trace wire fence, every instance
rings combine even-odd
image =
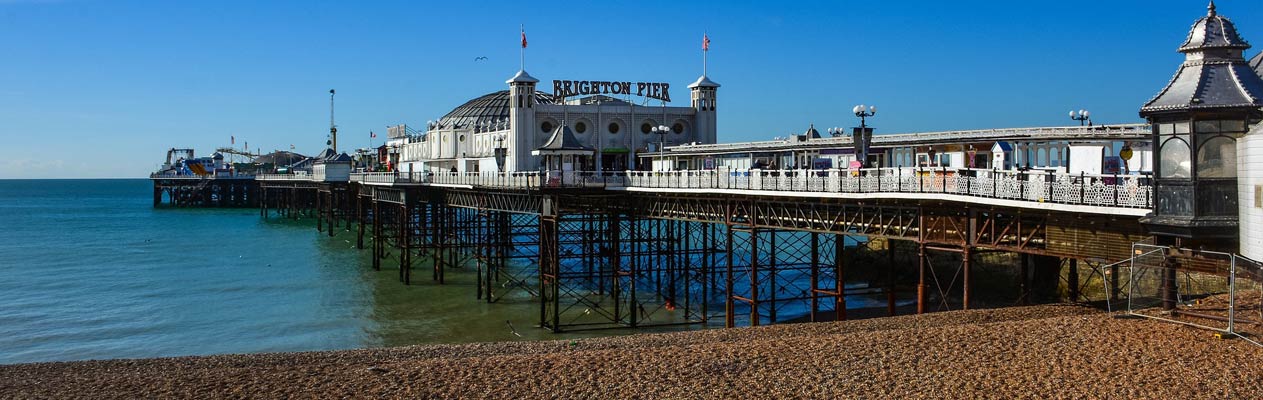
[[[1129,260],[1125,279],[1127,298],[1126,314],[1165,321],[1221,332],[1224,337],[1238,337],[1260,346],[1263,331],[1263,264],[1236,254],[1175,248],[1136,243],[1132,245],[1133,255]]]

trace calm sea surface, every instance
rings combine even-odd
[[[431,282],[423,264],[414,271],[414,285],[406,286],[398,281],[398,270],[387,264],[382,271],[372,271],[369,252],[354,249],[355,232],[339,230],[334,238],[315,231],[314,220],[261,219],[257,209],[153,209],[149,180],[0,180],[0,334],[0,364],[51,361],[341,349],[435,343],[551,339],[631,333],[627,330],[551,334],[537,327],[539,304],[523,295],[490,305],[476,299],[474,268],[448,271],[445,286]],[[884,300],[847,295],[848,307],[884,307]],[[805,309],[779,308],[784,316],[807,313]],[[808,287],[804,274],[795,287]]]
[[[0,364],[47,361],[337,349],[428,343],[566,338],[536,329],[538,307],[528,302],[488,305],[475,300],[473,273],[448,272],[448,284],[441,287],[424,279],[410,287],[397,282],[397,270],[372,271],[368,252],[353,249],[354,232],[341,232],[333,238],[317,233],[311,219],[296,222],[260,218],[257,209],[153,209],[149,180],[0,180],[0,338]],[[522,338],[513,334],[505,321],[511,321]]]

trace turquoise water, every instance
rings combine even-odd
[[[372,271],[368,252],[353,249],[354,233],[344,231],[332,238],[314,231],[314,220],[292,221],[260,218],[257,209],[154,209],[148,180],[0,180],[0,299],[0,363],[340,349],[425,343],[564,338],[536,328],[539,307],[528,302],[487,304],[476,301],[472,273],[449,272],[446,287],[426,282],[406,287],[397,281],[397,270]],[[505,322],[511,320],[520,336],[514,335]]]
[[[398,282],[398,270],[387,260],[382,271],[372,271],[369,251],[354,249],[355,232],[338,229],[334,238],[316,231],[314,219],[261,218],[257,209],[153,209],[149,180],[0,180],[0,301],[0,364],[51,361],[341,349],[436,343],[551,339],[631,333],[635,330],[591,331],[555,335],[538,327],[539,303],[521,294],[491,305],[476,299],[474,268],[448,270],[446,285],[436,285],[423,265],[414,270],[412,286]],[[884,300],[847,295],[848,307],[884,307]],[[777,306],[783,321],[807,312],[803,303]],[[802,274],[792,286],[782,280],[782,288],[805,288],[807,276]],[[716,291],[711,310],[722,310],[722,297]],[[749,314],[748,306],[737,304],[738,320]],[[645,293],[650,310],[663,301]]]

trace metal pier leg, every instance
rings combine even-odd
[[[627,294],[628,300],[628,307],[629,325],[633,327],[637,327],[639,314],[639,300],[637,294],[637,285],[641,272],[641,264],[647,251],[645,248],[649,247],[646,232],[649,228],[644,225],[653,223],[644,219],[637,219],[630,227],[631,252],[632,256],[630,260],[628,273],[629,279],[629,289]]]
[[[1080,297],[1079,288],[1078,260],[1072,257],[1069,261],[1067,276],[1068,290],[1071,303],[1072,302],[1078,302]]]
[[[363,197],[357,194],[356,199],[356,215],[357,235],[356,248],[360,250],[364,250],[364,240],[365,228],[364,224],[366,211],[363,203]]]
[[[380,271],[382,255],[383,251],[382,224],[383,219],[380,210],[379,202],[375,198],[372,203],[372,212],[373,234],[372,232],[373,242],[372,257],[374,270]]]
[[[917,314],[924,314],[926,309],[927,301],[927,289],[926,280],[927,256],[924,242],[920,242],[918,245],[918,272],[917,299]]]
[[[443,259],[443,251],[444,233],[443,224],[444,220],[443,207],[439,204],[431,204],[429,226],[431,232],[432,264],[433,268],[432,275],[432,280],[438,281],[439,277],[439,272],[442,267]]]
[[[971,285],[972,278],[971,274],[972,266],[972,248],[967,246],[963,248],[962,257],[963,280],[962,284],[963,288],[962,299],[962,307],[965,311],[970,309]]]
[[[1168,311],[1175,310],[1178,304],[1177,268],[1179,267],[1179,263],[1172,257],[1167,257],[1162,270],[1162,282],[1161,286],[1162,296],[1162,304],[1163,310]]]
[[[735,326],[734,282],[733,259],[733,226],[730,224],[726,224],[726,283],[725,308],[725,327],[730,328]]]
[[[760,323],[759,309],[758,270],[758,258],[759,254],[758,249],[758,235],[759,231],[756,229],[752,229],[751,232],[750,244],[751,262],[749,273],[750,277],[750,291],[751,295],[750,299],[751,309],[751,326],[758,326]]]
[[[769,292],[769,310],[768,312],[770,324],[775,324],[777,317],[776,307],[778,287],[777,289],[778,264],[777,259],[778,254],[777,235],[778,231],[771,231],[769,234],[769,248],[768,252],[769,256],[768,270]]]
[[[400,236],[398,240],[398,246],[401,252],[399,257],[400,267],[400,278],[406,285],[410,285],[411,255],[411,245],[412,227],[411,214],[406,200],[400,208]]]
[[[555,333],[560,331],[560,301],[559,296],[560,246],[559,239],[560,215],[540,215],[540,286],[541,299],[540,316],[541,326],[550,329]]]
[[[810,322],[820,322],[819,313],[819,269],[820,265],[819,258],[819,233],[815,232],[810,232],[811,237],[810,260],[811,265],[810,280]]]
[[[836,290],[835,295],[835,321],[843,321],[847,319],[845,294],[845,241],[846,235],[839,234],[835,236],[835,286]]]
[[[335,234],[335,229],[337,226],[337,203],[335,193],[331,187],[326,203],[326,215],[328,218],[328,236],[332,238]]]
[[[1030,303],[1029,280],[1030,273],[1029,266],[1029,261],[1030,257],[1026,254],[1022,253],[1018,253],[1020,263],[1019,274],[1019,304],[1025,305]]]
[[[711,298],[710,294],[712,290],[713,278],[712,280],[714,262],[712,249],[713,243],[712,230],[714,224],[708,223],[698,223],[698,228],[701,232],[701,280],[701,287],[699,292],[701,303],[701,322],[705,325],[709,320],[709,306]]]
[[[887,255],[888,259],[887,270],[887,283],[886,287],[887,303],[887,312],[888,316],[892,316],[896,315],[896,295],[895,291],[896,285],[895,267],[896,269],[895,252],[895,241],[891,239],[887,239]]]

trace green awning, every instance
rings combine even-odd
[[[602,149],[602,154],[626,154],[631,153],[629,149],[622,147],[618,147],[614,148],[606,148]]]

